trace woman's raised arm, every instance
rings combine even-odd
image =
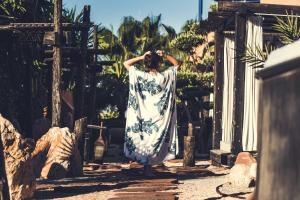
[[[182,62],[177,60],[176,58],[171,55],[166,54],[165,52],[161,50],[157,50],[156,53],[160,56],[166,59],[173,65],[178,68],[177,69],[178,71],[180,67],[182,63]]]
[[[123,63],[123,64],[128,71],[130,67],[136,63],[144,60],[144,59],[147,54],[151,54],[151,52],[149,51],[144,54],[144,55],[133,58],[128,60]]]

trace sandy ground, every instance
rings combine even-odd
[[[115,195],[115,190],[122,188],[126,188],[128,185],[128,173],[126,177],[121,169],[112,169],[104,172],[94,173],[91,174],[87,171],[88,178],[77,179],[70,181],[66,180],[62,182],[61,181],[48,183],[44,182],[38,184],[38,191],[36,195],[36,199],[49,199],[82,200],[107,200]],[[184,171],[178,171],[174,174],[178,179],[178,189],[174,190],[178,193],[179,200],[208,200],[223,199],[227,200],[232,199],[244,199],[254,188],[233,188],[228,181],[228,177],[229,169],[222,167],[218,167],[210,166],[210,161],[200,161],[196,163],[199,168],[207,169],[208,173],[204,173],[196,170],[195,172],[191,173]],[[166,163],[168,170],[172,171],[181,167],[182,163],[178,161],[174,163]],[[124,169],[129,168],[127,164],[114,163],[115,166],[120,166]]]

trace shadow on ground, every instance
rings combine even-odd
[[[109,191],[126,188],[140,183],[145,181],[145,180],[149,182],[166,179],[174,180],[177,182],[173,184],[178,184],[178,180],[196,179],[200,177],[203,178],[215,176],[222,176],[226,174],[216,174],[206,169],[209,165],[202,165],[190,168],[175,167],[155,166],[154,171],[155,177],[148,178],[143,175],[143,167],[139,165],[135,165],[129,168],[125,169],[115,167],[111,172],[109,167],[103,169],[103,164],[102,166],[102,170],[91,170],[85,171],[85,176],[83,177],[70,178],[55,180],[38,180],[37,186],[37,190],[35,194],[35,199],[49,199],[69,197],[74,196],[91,193],[105,191]]]

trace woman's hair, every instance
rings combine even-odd
[[[162,62],[162,58],[155,52],[151,52],[151,54],[146,55],[144,59],[145,68],[148,69],[158,69],[159,67],[160,62]]]

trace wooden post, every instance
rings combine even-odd
[[[195,137],[193,135],[193,127],[192,123],[189,123],[188,126],[188,136],[185,136],[184,139],[184,154],[183,163],[183,167],[191,167],[195,166],[194,149],[195,151]]]
[[[74,132],[76,135],[78,139],[78,145],[80,153],[82,159],[83,161],[84,155],[84,136],[87,132],[87,118],[85,117],[86,118],[82,118],[75,121],[74,128]]]
[[[86,71],[88,54],[87,53],[88,38],[89,28],[87,28],[81,32],[81,62],[79,68],[78,66],[77,75],[76,89],[75,106],[75,120],[80,118],[84,116],[84,106],[85,88],[86,82],[85,84]],[[90,23],[90,6],[85,5],[87,6],[84,6],[83,19],[83,24],[85,25],[89,25]]]
[[[62,21],[61,23],[62,13],[62,0],[55,0],[54,7],[54,23],[55,41],[53,58],[52,77],[52,126],[60,126],[61,122],[61,93],[60,89],[61,81],[61,64],[62,66],[61,58],[62,54],[61,49],[61,41],[62,31],[61,27]]]
[[[94,162],[98,162],[98,163],[102,162],[103,158],[103,156],[105,152],[107,149],[107,140],[104,140],[104,135],[105,129],[104,131],[103,121],[101,121],[100,125],[99,136],[97,140],[95,141],[94,146]]]
[[[223,95],[224,73],[224,35],[220,32],[215,32],[215,56],[214,77],[214,105],[213,126],[213,132],[212,145],[213,149],[220,149],[220,142],[222,138],[222,117]]]
[[[256,199],[261,200],[295,200],[300,199],[299,187],[300,185],[300,164],[299,160],[300,154],[300,124],[298,120],[300,117],[300,106],[299,102],[300,96],[300,92],[299,88],[300,82],[300,60],[298,56],[290,57],[286,56],[289,52],[298,50],[300,45],[294,44],[289,47],[288,46],[278,50],[273,55],[269,57],[273,62],[255,74],[259,77],[259,102],[258,123],[258,168],[256,189]]]
[[[234,88],[233,113],[233,129],[234,133],[233,135],[234,139],[233,140],[232,151],[235,155],[242,151],[242,134],[243,122],[244,102],[244,98],[245,76],[245,63],[239,58],[245,53],[246,49],[246,17],[244,13],[237,12],[235,16],[235,43],[236,57],[235,61],[234,84]]]
[[[89,108],[88,117],[89,123],[93,123],[95,120],[95,114],[96,108],[95,107],[96,101],[96,65],[92,65],[91,67],[91,71],[90,78],[91,76],[90,83],[90,97]],[[97,35],[98,30],[98,26],[96,25],[94,26],[93,41],[93,49],[96,51],[98,48],[98,33]],[[94,63],[97,63],[97,54],[94,54],[93,59]]]

